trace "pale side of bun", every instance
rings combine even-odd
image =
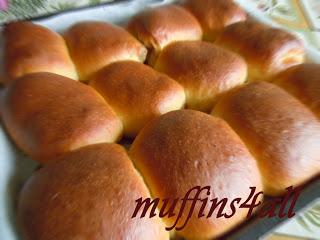
[[[239,135],[246,144],[251,152],[257,160],[263,179],[265,192],[270,195],[278,195],[283,193],[287,187],[299,185],[310,179],[320,173],[320,123],[315,116],[309,109],[296,99],[278,86],[265,82],[255,82],[230,92],[222,98],[213,110],[213,114],[222,118],[227,121],[230,125]]]
[[[3,95],[2,108],[2,119],[11,137],[18,146],[35,160],[45,163],[56,156],[80,147],[91,144],[103,142],[113,142],[117,140],[122,132],[122,124],[111,108],[99,94],[92,88],[82,83],[67,78],[62,76],[50,73],[33,73],[17,79],[8,85]]]
[[[166,5],[154,8],[148,9],[137,15],[130,21],[127,28],[139,40],[150,50],[148,62],[153,64],[157,56],[162,49],[169,44],[176,41],[191,40],[202,40],[202,31],[201,26],[194,16],[182,7],[175,5]]]
[[[84,81],[98,70],[113,62],[124,60],[132,60],[142,62],[145,60],[147,53],[147,49],[137,40],[123,28],[105,22],[89,21],[84,22],[80,22],[70,27],[64,35],[71,56],[77,68],[80,79]]]
[[[24,76],[25,74],[37,72],[50,72],[65,76],[74,79],[78,78],[75,67],[73,64],[69,55],[67,47],[63,38],[58,34],[42,26],[25,21],[21,21],[17,22],[13,22],[4,26],[4,37],[5,41],[4,52],[5,68],[7,76],[6,82],[9,82],[18,77]]]
[[[181,109],[185,103],[185,94],[182,86],[167,76],[156,71],[150,67],[138,62],[130,61],[120,61],[109,65],[102,69],[89,80],[90,85],[98,91],[105,99],[122,120],[124,127],[124,134],[130,137],[135,137],[144,125],[158,116],[170,111]]]
[[[155,240],[169,240],[169,235],[160,219],[156,217],[152,218],[131,218],[136,198],[150,198],[149,192],[125,151],[120,145],[104,143],[85,147],[65,155],[54,162],[48,164],[34,173],[24,186],[20,195],[18,210],[18,214],[25,240],[51,240],[56,239],[63,240],[86,239],[103,240],[110,239]]]
[[[303,64],[295,66],[281,73],[275,78],[274,83],[278,85],[283,88],[296,97],[306,105],[320,118],[320,64],[314,64],[310,63],[308,64]]]
[[[262,189],[260,176],[255,159],[251,155],[242,141],[223,119],[213,117],[204,113],[192,110],[179,110],[162,115],[144,128],[138,135],[131,147],[129,154],[148,185],[150,190],[154,197],[167,198],[173,199],[177,198],[181,199],[189,190],[197,186],[211,186],[210,196],[204,192],[200,193],[200,198],[218,199],[227,198],[231,200],[237,198],[247,198],[251,187],[256,187],[258,192]],[[185,228],[177,233],[189,239],[211,239],[224,233],[245,219],[247,212],[240,208],[231,218],[216,218],[217,209],[211,217],[197,217],[202,204],[195,204],[194,212]],[[177,226],[181,227],[189,213],[190,203],[186,208]],[[176,217],[165,217],[166,226],[172,226],[175,221]],[[174,209],[177,216],[181,205],[181,200]],[[210,204],[203,210],[206,216],[210,209]],[[226,205],[225,212],[231,213],[230,206]]]
[[[247,66],[245,62],[240,56],[211,43],[199,41],[182,41],[173,43],[168,46],[161,52],[155,65],[155,69],[168,75],[180,83],[185,89],[187,100],[187,107],[192,109],[209,112],[221,94],[245,82],[247,74]]]
[[[230,25],[237,22],[246,20],[247,16],[246,12],[231,0],[187,0],[183,2],[183,6],[191,12],[198,20],[202,27],[205,40],[212,41],[216,39],[216,38],[226,26]]]
[[[305,59],[305,50],[302,42],[297,37],[286,31],[268,26],[254,21],[243,21],[245,22],[240,22],[227,26],[217,40],[216,43],[243,56],[247,62],[249,67],[249,80],[268,80],[280,72],[295,65],[303,63]]]

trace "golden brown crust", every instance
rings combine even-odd
[[[211,186],[211,193],[209,199],[217,198],[221,200],[224,196],[229,199],[244,198],[249,195],[249,187],[256,186],[259,192],[261,188],[260,175],[255,161],[241,140],[227,124],[222,120],[194,110],[181,110],[171,112],[161,116],[152,122],[139,133],[132,146],[129,153],[136,166],[144,178],[153,196],[172,199],[177,198],[181,199],[189,190],[196,186]],[[245,218],[246,212],[239,208],[232,218],[216,218],[215,214],[209,218],[200,218],[196,217],[202,204],[197,204],[188,225],[178,233],[189,239],[210,239],[223,233],[231,228]],[[189,211],[184,211],[184,215],[180,220],[178,226],[182,225]],[[171,226],[176,217],[163,219]],[[226,205],[226,211],[230,213],[230,209]],[[208,214],[210,206],[204,211]],[[200,194],[204,198],[205,194]]]
[[[183,4],[198,20],[202,27],[204,35],[204,39],[210,41],[214,41],[220,32],[227,26],[240,21],[245,21],[247,16],[244,10],[243,10],[236,4],[231,0],[186,0]]]
[[[8,82],[18,77],[24,76],[26,74],[36,72],[50,72],[69,77],[73,79],[77,79],[77,74],[74,66],[71,60],[65,43],[62,37],[58,34],[42,26],[34,24],[30,22],[22,21],[7,24],[4,29],[5,47],[5,67],[8,77],[7,82]]]
[[[247,73],[247,67],[245,61],[237,55],[227,50],[221,48],[211,43],[199,41],[184,41],[170,44],[161,52],[154,68],[161,72],[164,72],[177,81],[185,88],[187,99],[187,107],[193,109],[204,111],[210,111],[217,100],[220,94],[240,84],[244,83]]]
[[[320,64],[314,64],[308,63],[310,64],[303,64],[295,66],[279,74],[275,79],[274,83],[278,85],[283,88],[296,97],[306,105],[320,118]]]
[[[107,239],[160,240],[168,240],[169,236],[159,218],[139,218],[131,219],[135,200],[141,197],[145,198],[150,197],[147,189],[142,179],[134,168],[124,149],[120,146],[115,144],[99,144],[85,147],[65,155],[57,161],[50,163],[34,173],[25,185],[20,196],[18,211],[19,218],[26,240],[46,240],[61,239],[65,240],[78,239],[88,239],[103,240]]]
[[[202,36],[202,29],[196,18],[190,13],[182,7],[175,5],[166,5],[146,10],[133,18],[128,25],[128,30],[149,49],[153,52],[151,54],[157,55],[163,48],[174,41],[191,40],[201,40]],[[151,59],[152,64],[154,59]]]
[[[122,119],[124,127],[124,132],[127,136],[134,137],[146,123],[160,115],[170,111],[179,109],[183,107],[185,102],[185,96],[184,89],[178,83],[167,76],[156,71],[144,64],[132,61],[121,61],[109,65],[101,70],[89,80],[90,85],[100,93],[110,105],[117,114]]]
[[[226,120],[230,125],[239,135],[246,144],[251,152],[256,157],[262,175],[266,193],[271,195],[275,195],[283,193],[286,187],[298,185],[320,173],[320,123],[312,113],[303,104],[283,90],[275,85],[265,82],[256,82],[235,90],[227,94],[222,98],[214,109],[213,114]]]
[[[303,45],[301,41],[293,35],[283,30],[275,28],[252,21],[247,21],[243,22],[239,22],[226,27],[215,43],[238,53],[245,58],[249,67],[249,76],[250,80],[263,79],[267,79],[284,70],[292,66],[304,62],[304,55],[305,53]]]
[[[132,60],[142,62],[145,60],[147,52],[146,48],[126,31],[122,28],[114,25],[103,22],[88,21],[78,23],[72,26],[64,35],[66,41],[72,58],[77,68],[81,80],[87,80],[88,77],[103,67],[115,61],[128,60]]]
[[[112,142],[117,140],[122,131],[122,124],[111,108],[97,92],[89,86],[55,74],[49,73],[33,73],[17,79],[13,82],[9,84],[4,94],[2,110],[2,117],[5,125],[9,133],[17,145],[34,159],[42,163],[45,163],[56,156],[71,150],[90,144],[105,142]]]

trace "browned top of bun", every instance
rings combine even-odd
[[[194,14],[199,21],[203,29],[204,33],[204,39],[209,40],[215,40],[218,34],[222,31],[224,27],[237,22],[246,20],[246,14],[244,10],[243,10],[236,4],[231,0],[186,0],[183,5],[193,14]]]
[[[156,71],[150,67],[138,62],[130,61],[121,61],[109,65],[101,70],[90,79],[90,85],[96,89],[106,100],[125,123],[124,124],[125,131],[130,135],[134,135],[149,121],[157,116],[172,110],[180,109],[184,105],[185,99],[184,89],[178,83],[167,76]]]
[[[225,121],[195,110],[180,110],[165,114],[156,119],[141,131],[135,140],[130,150],[130,154],[136,166],[140,171],[154,196],[162,198],[181,198],[191,189],[196,186],[211,186],[210,196],[201,193],[201,197],[233,199],[239,197],[247,197],[250,191],[249,187],[254,186],[261,190],[260,176],[255,161],[241,140]],[[192,216],[188,225],[179,233],[188,238],[209,239],[226,231],[243,219],[246,213],[238,209],[236,214],[229,219],[215,217],[216,211],[211,218],[198,218],[196,214]],[[189,211],[185,211],[183,216],[180,220],[178,226],[182,225]],[[176,217],[164,219],[172,225]],[[201,204],[195,206],[194,213],[198,214]],[[208,214],[210,206],[204,211]],[[230,211],[227,205],[225,211]]]
[[[42,26],[34,24],[30,22],[21,21],[19,22],[13,22],[6,25],[4,29],[5,46],[4,50],[5,54],[5,67],[8,77],[7,81],[11,80],[29,73],[36,72],[51,72],[66,76],[77,80],[77,76],[75,68],[71,60],[65,43],[62,37],[58,34]]]
[[[247,75],[247,66],[244,60],[236,54],[211,43],[200,41],[182,41],[169,44],[160,54],[155,65],[155,69],[165,73],[180,83],[185,89],[187,97],[187,106],[193,109],[204,111],[210,111],[220,94],[244,82]]]
[[[269,194],[275,195],[283,192],[287,187],[300,184],[320,172],[320,123],[312,113],[303,104],[276,85],[262,81],[250,84],[226,94],[218,103],[213,112],[217,116],[219,116],[226,120],[230,125],[239,135],[249,148],[258,161],[263,178],[266,187],[265,191]]]
[[[149,193],[143,181],[134,168],[124,149],[120,146],[115,144],[99,144],[85,147],[65,155],[54,162],[50,163],[34,173],[24,186],[20,196],[18,212],[25,239],[31,240],[40,239],[44,240],[61,239],[88,239],[103,240],[107,239],[168,240],[169,238],[159,218],[139,218],[131,219],[136,199],[149,197]]]
[[[111,142],[117,140],[122,130],[122,124],[113,111],[100,95],[92,88],[81,83],[52,73],[33,73],[17,79],[13,82],[9,84],[4,94],[3,109],[3,120],[10,134],[18,146],[33,158],[44,163],[55,156],[74,149],[90,144],[102,142]]]
[[[300,63],[303,61],[304,47],[301,41],[296,37],[290,33],[280,29],[275,28],[253,21],[243,21],[245,22],[240,22],[227,26],[219,37],[217,43],[239,53],[241,55],[247,60],[249,64],[257,66],[261,69],[261,71],[267,74],[274,74],[289,67]]]
[[[103,22],[88,21],[78,23],[72,26],[64,35],[66,41],[72,58],[77,68],[81,80],[85,80],[92,74],[103,67],[115,61],[128,60],[133,60],[143,62],[145,59],[147,52],[144,46],[140,43],[124,29],[118,26]]]
[[[174,41],[187,40],[200,40],[202,37],[202,30],[200,25],[195,17],[183,8],[179,6],[175,5],[167,5],[145,10],[136,16],[129,22],[128,26],[128,30],[149,48],[153,48],[157,50],[160,50],[170,43]]]
[[[305,104],[320,118],[320,64],[314,64],[310,63],[308,64],[303,64],[295,66],[279,74],[275,79],[276,84],[282,87],[290,93],[295,96]]]

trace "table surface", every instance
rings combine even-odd
[[[258,10],[269,16],[278,23],[294,31],[309,44],[320,51],[320,0],[247,0],[254,4]],[[0,12],[0,23],[4,23],[16,19],[21,19],[39,16],[85,6],[89,6],[112,1],[112,0],[27,0],[0,0],[0,9],[5,9]],[[268,240],[283,240],[320,239],[320,200],[314,204],[310,208],[282,226],[269,236],[265,238]],[[319,195],[320,198],[320,190]]]

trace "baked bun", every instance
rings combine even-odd
[[[134,17],[128,24],[128,30],[149,49],[149,63],[153,64],[159,52],[166,46],[174,41],[191,40],[202,40],[202,30],[200,24],[194,16],[182,7],[175,5],[166,5],[146,10]]]
[[[48,164],[34,173],[24,186],[19,199],[18,213],[24,236],[28,240],[46,240],[59,239],[63,240],[84,239],[92,239],[99,240],[112,239],[155,240],[168,240],[169,236],[160,218],[130,218],[134,210],[132,207],[136,199],[150,197],[149,192],[124,150],[120,145],[104,143],[85,147],[65,155],[54,162]]]
[[[64,34],[72,59],[76,65],[80,80],[87,80],[88,77],[103,67],[115,61],[128,60],[132,60],[142,62],[145,60],[147,53],[147,49],[124,29],[114,25],[103,22],[89,21],[85,22],[81,22],[74,25]]]
[[[220,95],[226,91],[245,82],[247,74],[247,67],[245,61],[237,55],[229,51],[214,45],[215,44],[199,41],[184,41],[170,44],[161,53],[155,65],[155,69],[168,75],[180,83],[185,89],[187,100],[187,107],[192,109],[204,111],[210,111]]]
[[[304,62],[305,56],[305,51],[302,42],[295,36],[283,30],[271,27],[257,22],[249,21],[239,22],[226,27],[222,33],[217,39],[216,43],[238,53],[244,57],[248,64],[249,70],[249,80],[268,80],[276,74],[290,67]]]
[[[30,22],[23,21],[13,22],[4,26],[4,37],[5,41],[4,52],[5,68],[7,76],[6,83],[18,77],[24,76],[25,74],[37,72],[50,72],[65,76],[74,79],[78,78],[75,68],[70,58],[67,47],[62,37],[58,34],[42,26],[34,24]]]
[[[320,123],[312,113],[300,102],[279,87],[270,83],[264,82],[256,82],[232,91],[224,96],[215,107],[213,114],[226,120],[230,125],[239,135],[246,144],[250,151],[256,157],[263,179],[265,193],[272,195],[278,195],[283,193],[287,187],[300,185],[307,180],[320,173]]]
[[[244,10],[243,10],[236,4],[231,0],[186,0],[183,4],[198,20],[202,27],[205,40],[211,41],[215,40],[219,33],[227,26],[240,21],[245,21],[247,16]]]
[[[251,187],[257,187],[257,192],[261,190],[260,175],[255,160],[250,154],[244,144],[232,129],[222,120],[201,112],[190,110],[180,110],[164,114],[143,128],[133,143],[129,153],[135,165],[143,176],[153,196],[163,199],[170,198],[172,203],[175,198],[181,199],[188,191],[197,186],[211,186],[210,194],[206,191],[202,191],[198,198],[220,199],[225,198],[231,200],[237,198],[246,199],[249,195]],[[218,208],[214,211],[212,217],[207,217],[210,210],[209,200],[204,210],[205,217],[197,217],[202,205],[198,202],[188,223],[179,233],[188,239],[210,239],[224,233],[246,218],[247,211],[240,207],[231,218],[217,217]],[[174,209],[175,217],[164,217],[167,226],[172,226],[176,220],[181,206],[180,200]],[[185,221],[191,205],[190,201],[186,206],[176,226],[181,227]],[[231,213],[230,205],[226,204],[224,212]],[[191,196],[195,195],[194,191]]]
[[[275,79],[274,83],[278,85],[283,88],[303,102],[306,105],[320,118],[320,64],[314,64],[308,63],[310,64],[303,64],[295,66],[279,74]]]
[[[2,111],[2,119],[10,135],[18,146],[35,160],[45,163],[58,155],[83,146],[103,142],[113,142],[118,139],[122,131],[122,126],[121,122],[110,107],[98,93],[90,87],[62,76],[50,73],[33,73],[17,79],[13,82],[9,84],[4,93]]]
[[[150,67],[138,62],[130,61],[124,61],[111,64],[102,69],[90,79],[89,83],[94,88],[102,95],[121,119],[123,123],[125,136],[134,137],[147,122],[164,113],[182,108],[185,102],[185,96],[184,89],[178,83],[167,76],[157,72]]]

